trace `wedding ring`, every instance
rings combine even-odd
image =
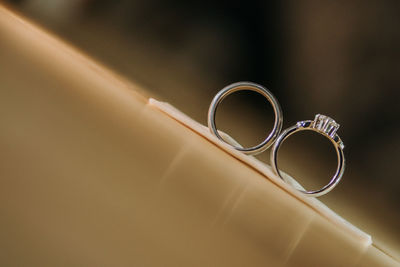
[[[238,82],[227,86],[217,93],[210,105],[208,113],[208,126],[212,134],[213,134],[219,139],[226,143],[226,141],[222,138],[218,132],[215,121],[215,117],[217,108],[220,103],[229,95],[235,92],[244,90],[253,91],[258,93],[265,97],[272,105],[275,116],[275,120],[272,132],[271,132],[263,142],[253,147],[246,148],[235,146],[231,144],[235,149],[244,153],[248,155],[255,155],[260,153],[264,151],[270,147],[273,143],[279,134],[282,128],[283,115],[280,106],[278,102],[269,90],[262,86],[255,83],[249,82]]]
[[[306,195],[316,197],[322,196],[332,190],[340,181],[343,175],[345,167],[345,160],[343,151],[344,145],[341,139],[336,133],[340,125],[336,123],[333,119],[323,115],[317,114],[312,122],[311,120],[297,122],[297,124],[283,131],[276,141],[272,149],[271,154],[271,165],[275,173],[282,179],[286,182],[290,184],[290,181],[286,177],[282,175],[278,167],[277,161],[277,157],[278,151],[283,141],[291,135],[295,133],[300,131],[309,130],[317,132],[323,135],[329,139],[333,144],[337,153],[338,160],[338,164],[336,172],[328,184],[318,190],[313,191],[299,190],[301,192]]]

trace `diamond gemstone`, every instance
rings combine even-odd
[[[333,138],[335,135],[337,130],[339,129],[340,125],[337,123],[331,118],[327,116],[319,114],[318,113],[315,117],[312,127],[319,131],[324,133],[328,135]]]

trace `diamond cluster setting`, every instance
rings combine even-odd
[[[323,133],[331,137],[332,138],[334,138],[338,129],[339,129],[340,125],[337,123],[331,118],[327,116],[319,114],[318,113],[315,117],[315,118],[311,127],[317,130],[318,131]]]

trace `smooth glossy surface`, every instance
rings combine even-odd
[[[340,181],[343,175],[345,167],[345,160],[343,151],[344,145],[340,138],[336,133],[339,127],[339,125],[332,119],[324,115],[316,114],[314,121],[299,121],[296,125],[286,129],[282,133],[277,139],[275,143],[271,152],[271,165],[275,173],[282,179],[286,182],[289,183],[286,179],[280,172],[277,161],[277,156],[280,146],[288,137],[297,132],[307,130],[311,130],[319,133],[327,137],[334,145],[335,149],[337,153],[338,160],[338,164],[336,172],[330,181],[327,185],[318,190],[309,191],[303,190],[298,190],[306,195],[310,196],[317,197],[321,196],[331,191]]]
[[[271,92],[264,87],[255,83],[249,82],[238,82],[227,86],[217,93],[217,94],[211,102],[208,114],[208,126],[212,134],[213,134],[222,141],[225,142],[218,132],[215,121],[215,117],[217,108],[220,103],[229,95],[233,93],[238,91],[245,90],[254,91],[264,96],[271,104],[273,108],[275,116],[275,120],[273,128],[271,132],[263,142],[255,146],[248,148],[244,148],[232,145],[235,149],[244,153],[248,155],[255,155],[260,153],[266,150],[272,145],[279,134],[282,128],[283,117],[282,113],[281,108],[278,102]]]

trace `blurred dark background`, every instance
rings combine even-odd
[[[303,1],[226,1],[92,0],[11,0],[3,1],[14,9],[27,16],[110,68],[146,88],[151,96],[171,103],[195,119],[205,124],[208,105],[215,93],[231,82],[246,80],[262,84],[271,90],[279,100],[284,112],[284,129],[300,120],[313,119],[316,112],[329,115],[342,125],[338,132],[346,144],[347,169],[342,183],[334,191],[320,199],[341,215],[373,236],[373,240],[383,247],[400,248],[400,177],[397,169],[400,163],[400,106],[400,2],[395,0]],[[294,176],[307,187],[317,187],[326,183],[336,167],[336,157],[329,142],[317,135],[300,134],[285,144],[280,157],[283,169]],[[273,118],[270,107],[254,94],[243,93],[228,98],[217,117],[220,127],[246,145],[253,145],[264,138]],[[269,154],[265,152],[259,159],[269,162]]]

